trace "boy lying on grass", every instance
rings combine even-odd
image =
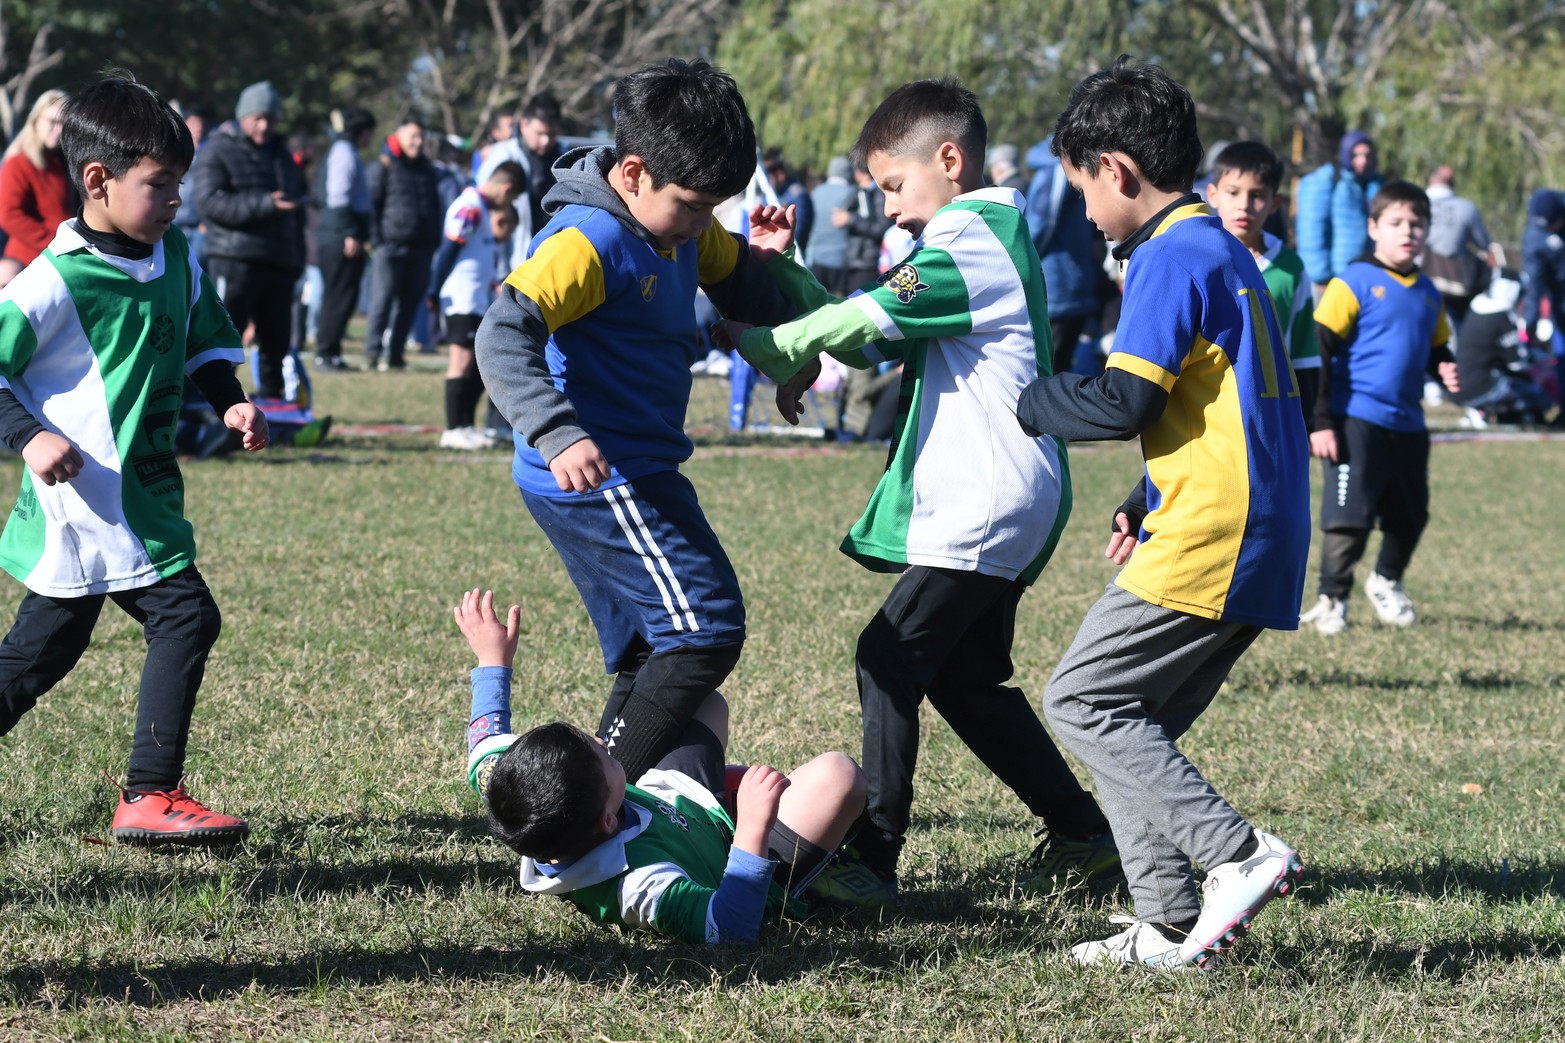
[[[726,790],[727,703],[717,691],[707,697],[671,752],[632,785],[622,767],[594,737],[564,722],[546,723],[517,736],[509,728],[512,666],[518,642],[519,606],[511,606],[503,620],[495,611],[492,591],[466,591],[454,617],[476,656],[468,731],[468,780],[487,805],[493,835],[521,855],[521,884],[528,892],[559,895],[598,923],[673,935],[695,943],[755,940],[763,921],[804,912],[800,894],[840,845],[865,805],[865,780],[853,760],[841,753],[824,753],[787,775],[763,764],[744,769],[733,812],[716,796]]]

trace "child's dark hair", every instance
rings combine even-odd
[[[1431,207],[1428,196],[1424,189],[1413,183],[1405,180],[1394,180],[1385,183],[1370,202],[1368,215],[1370,220],[1378,221],[1383,212],[1392,205],[1405,204],[1411,207],[1415,214],[1427,224],[1431,219]]]
[[[60,144],[70,176],[78,194],[87,195],[81,172],[88,163],[102,163],[111,178],[121,178],[146,156],[176,170],[187,171],[194,155],[193,138],[183,118],[153,90],[125,75],[113,74],[75,93],[63,106]]]
[[[951,77],[915,81],[899,87],[883,100],[866,121],[852,150],[853,161],[861,167],[873,152],[894,156],[913,154],[931,155],[942,142],[950,141],[956,144],[970,163],[982,164],[987,148],[987,125],[976,95]]]
[[[518,853],[541,861],[574,859],[586,853],[602,839],[597,828],[609,794],[595,741],[574,726],[556,721],[527,731],[501,756],[490,778],[486,797],[493,836]]]
[[[1055,127],[1052,151],[1092,177],[1097,177],[1099,154],[1118,151],[1129,157],[1153,186],[1163,191],[1189,191],[1203,158],[1195,106],[1189,91],[1155,64],[1133,62],[1129,55],[1119,55],[1112,67],[1087,77],[1076,86]]]
[[[641,157],[656,189],[671,183],[686,189],[727,198],[743,190],[753,176],[756,163],[756,139],[753,125],[735,80],[703,61],[670,60],[665,64],[646,67],[619,80],[614,93],[616,157],[621,160],[632,154]]]
[[[361,135],[374,129],[375,119],[372,113],[361,107],[350,107],[342,110],[342,137],[351,143]]]
[[[1255,141],[1241,141],[1230,144],[1220,151],[1213,161],[1209,172],[1212,184],[1216,184],[1228,173],[1256,175],[1261,181],[1274,195],[1280,190],[1283,173],[1283,165],[1275,152],[1263,143]]]
[[[528,184],[527,174],[518,161],[506,160],[497,165],[490,173],[487,180],[491,181],[500,180],[520,190],[524,190]]]
[[[561,123],[562,111],[560,103],[552,93],[545,91],[530,97],[520,111],[520,118],[541,121],[553,124]]]

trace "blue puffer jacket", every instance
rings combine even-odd
[[[1378,172],[1361,179],[1352,175],[1348,164],[1353,146],[1369,139],[1359,131],[1344,136],[1339,150],[1344,158],[1335,164],[1327,164],[1302,177],[1298,183],[1295,246],[1313,283],[1324,284],[1369,249],[1367,226],[1369,203],[1381,187],[1382,179]]]
[[[1054,318],[1095,314],[1098,310],[1096,263],[1093,254],[1093,240],[1102,235],[1088,219],[1081,195],[1064,183],[1064,172],[1058,159],[1050,153],[1050,138],[1034,146],[1027,154],[1027,165],[1035,172],[1027,193],[1026,218],[1034,245],[1039,253],[1047,293],[1048,313]]]

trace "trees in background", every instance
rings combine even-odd
[[[1565,4],[1558,0],[1374,0],[1117,0],[1089,5],[1066,0],[902,0],[894,5],[845,5],[835,0],[744,0],[718,46],[718,59],[738,76],[766,142],[783,145],[793,162],[819,167],[829,155],[847,151],[864,117],[889,89],[913,77],[956,74],[979,94],[991,126],[991,140],[1029,145],[1047,135],[1074,82],[1124,52],[1159,62],[1189,86],[1201,111],[1203,140],[1263,139],[1304,170],[1331,159],[1343,130],[1361,126],[1377,137],[1385,168],[1419,182],[1436,164],[1447,163],[1458,172],[1462,191],[1483,205],[1497,231],[1518,229],[1531,187],[1565,182],[1565,79],[1558,74],[1565,36]]]
[[[1362,126],[1377,137],[1387,169],[1419,181],[1435,164],[1449,163],[1499,231],[1518,227],[1527,193],[1538,184],[1565,184],[1565,78],[1559,75],[1565,40],[1565,0],[1212,0],[900,0],[890,3],[831,0],[0,0],[0,124],[7,130],[42,88],[86,83],[106,65],[123,66],[173,99],[206,101],[224,118],[243,85],[267,77],[282,93],[290,126],[321,126],[335,104],[365,104],[388,122],[413,109],[446,134],[474,135],[493,112],[546,87],[558,95],[577,131],[610,127],[612,82],[635,67],[673,55],[712,57],[740,80],[765,143],[783,145],[792,162],[819,170],[831,155],[846,152],[868,111],[895,85],[921,76],[955,74],[981,95],[993,139],[1027,145],[1046,136],[1073,83],[1123,52],[1160,62],[1190,87],[1200,107],[1204,140],[1258,138],[1297,158],[1302,169],[1328,160],[1343,129]]]

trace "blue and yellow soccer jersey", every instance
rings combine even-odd
[[[1315,312],[1315,322],[1344,341],[1345,349],[1330,352],[1330,411],[1333,416],[1352,416],[1395,431],[1422,431],[1426,426],[1421,402],[1431,349],[1445,345],[1451,335],[1438,290],[1416,270],[1403,275],[1368,259],[1352,263],[1328,285]]]
[[[1148,509],[1136,551],[1116,580],[1120,587],[1151,603],[1205,618],[1296,630],[1310,533],[1307,439],[1296,384],[1264,281],[1245,247],[1201,203],[1175,209],[1131,256],[1113,351],[1105,364],[1159,384],[1170,396],[1162,416],[1141,434],[1146,469]]]
[[[572,204],[559,209],[535,240],[530,257],[509,275],[505,283],[536,303],[550,336],[545,358],[556,387],[567,396],[582,427],[616,471],[610,486],[655,471],[676,468],[693,450],[683,428],[692,382],[690,368],[698,353],[694,304],[698,284],[719,282],[735,268],[740,242],[715,222],[697,240],[663,253],[633,233],[617,215],[594,205]],[[547,496],[563,496],[539,451],[519,440],[514,475],[523,489]]]

